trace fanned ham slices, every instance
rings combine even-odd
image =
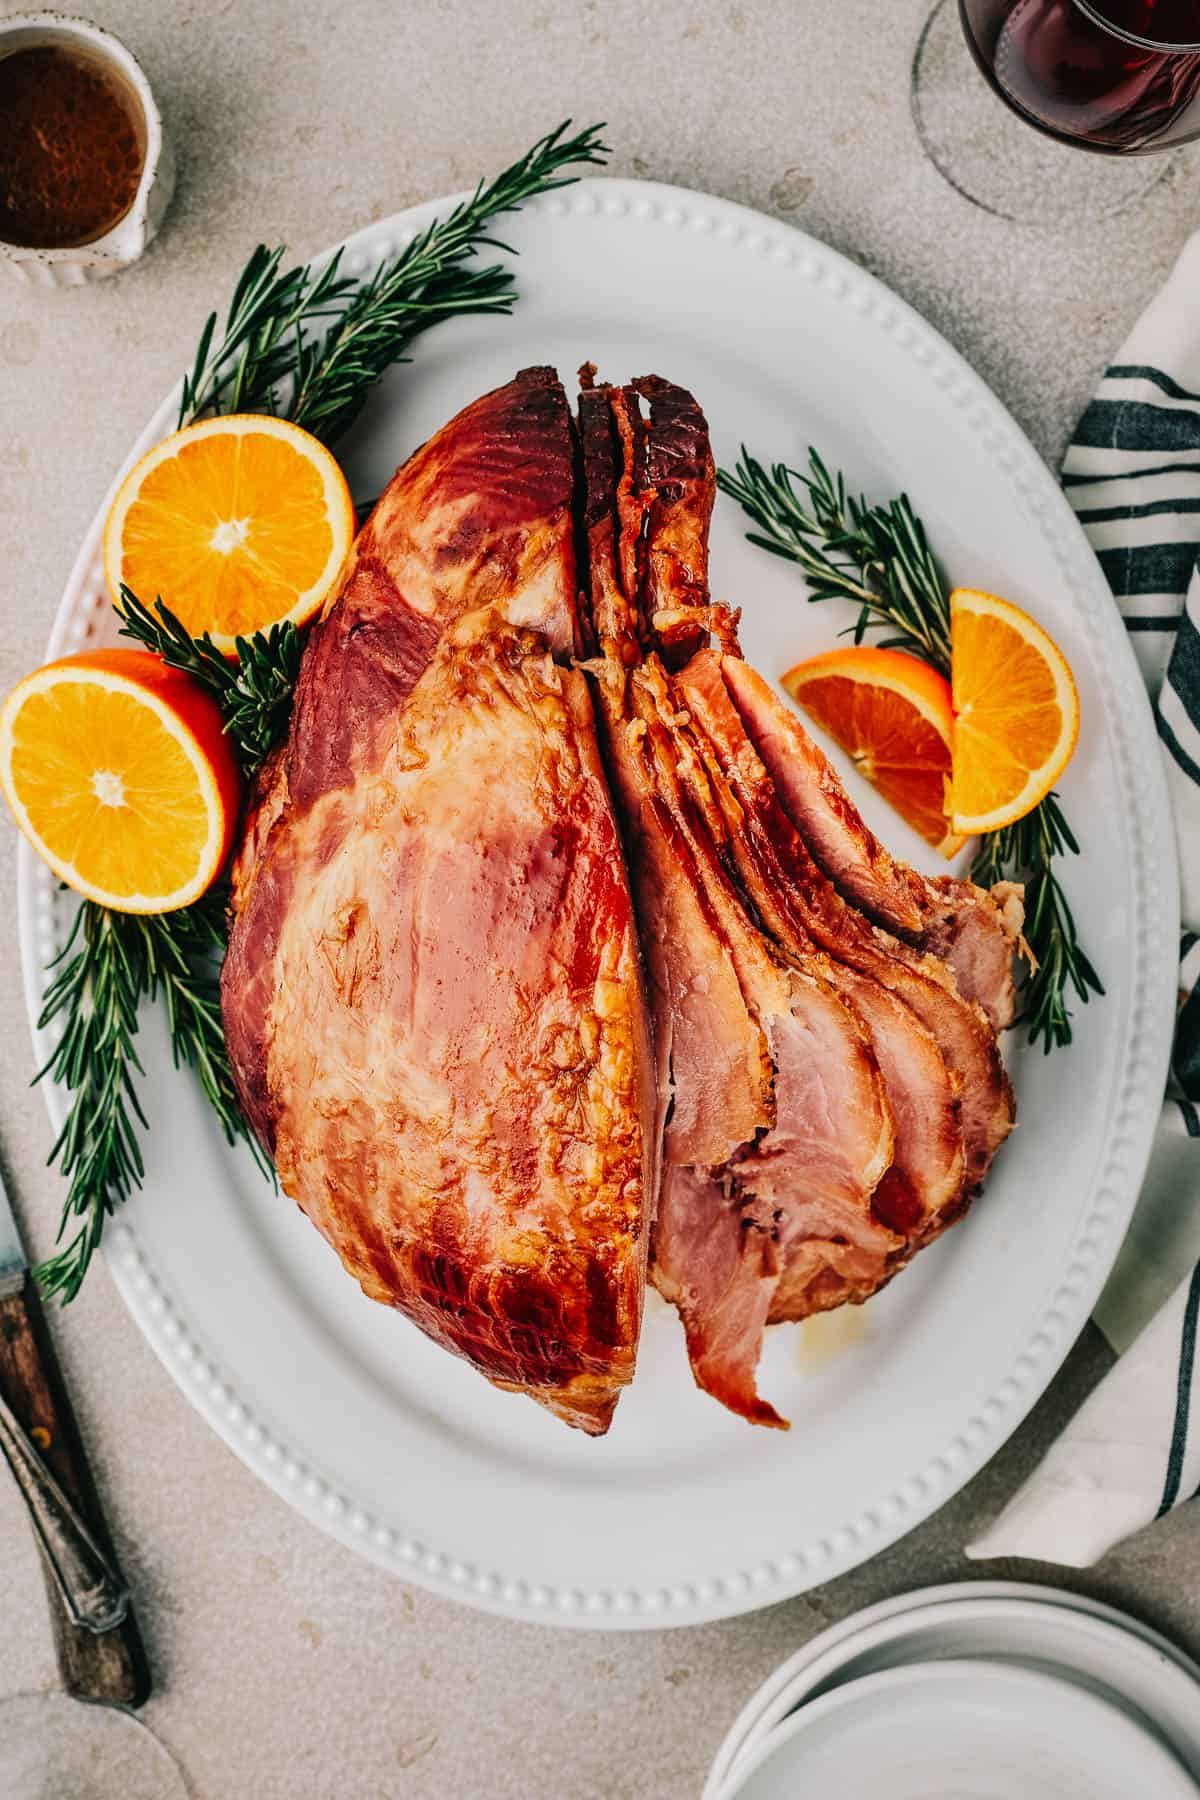
[[[610,388],[585,369],[576,422],[554,371],[538,368],[468,406],[398,472],[359,537],[342,588],[307,644],[288,743],[265,771],[234,868],[232,930],[221,990],[227,1040],[243,1106],[292,1196],[370,1296],[395,1307],[501,1387],[528,1393],[569,1424],[603,1433],[634,1370],[646,1275],[679,1312],[697,1385],[752,1423],[786,1425],[756,1381],[768,1326],[869,1297],[966,1209],[1014,1119],[996,1035],[1013,1013],[1012,961],[1021,926],[1021,892],[926,878],[896,862],[867,830],[832,769],[786,706],[738,654],[735,615],[710,600],[706,566],[715,481],[706,423],[692,395],[657,376]]]

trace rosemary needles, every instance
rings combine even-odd
[[[161,657],[167,664],[188,674],[218,700],[227,731],[244,774],[253,775],[285,733],[289,719],[303,651],[303,637],[291,622],[276,623],[267,631],[236,640],[237,661],[230,661],[217,649],[208,633],[196,640],[160,598],[152,613],[127,586],[122,584],[120,632]]]
[[[66,945],[55,962],[38,1029],[62,1019],[62,1037],[37,1079],[47,1074],[72,1090],[72,1104],[52,1151],[69,1183],[59,1236],[65,1245],[36,1271],[43,1292],[69,1302],[78,1293],[109,1216],[143,1180],[143,1159],[136,1126],[147,1126],[134,1079],[143,1072],[135,1044],[140,1001],[161,996],[165,1002],[174,1061],[194,1068],[230,1144],[246,1137],[260,1161],[265,1161],[242,1120],[225,1051],[214,953],[224,940],[224,896],[217,892],[181,912],[147,916],[118,913],[84,901]]]
[[[491,221],[533,197],[574,181],[571,166],[601,164],[608,153],[598,125],[569,136],[569,120],[548,134],[493,181],[481,184],[443,219],[435,220],[364,283],[342,273],[341,252],[320,269],[307,264],[282,271],[283,248],[257,247],[242,272],[220,334],[216,313],[209,317],[181,393],[180,425],[213,411],[281,413],[331,445],[351,426],[372,387],[394,363],[404,360],[416,336],[450,317],[476,313],[510,313],[517,296],[511,272],[503,264],[472,265],[471,260],[481,248],[507,249],[486,231]]]
[[[860,609],[853,630],[854,642],[862,642],[869,628],[888,629],[882,645],[908,650],[948,674],[950,662],[950,621],[948,595],[927,540],[923,525],[904,495],[878,507],[848,494],[843,475],[832,475],[816,451],[811,449],[808,475],[799,475],[779,463],[769,471],[743,449],[736,471],[717,474],[721,489],[740,504],[757,526],[746,534],[750,542],[800,565],[809,583],[811,599],[846,598]]]

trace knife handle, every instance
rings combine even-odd
[[[16,1420],[40,1453],[41,1460],[79,1513],[96,1546],[110,1563],[114,1560],[112,1546],[34,1284],[28,1279],[20,1292],[0,1300],[0,1391]],[[141,1706],[150,1693],[149,1671],[141,1636],[131,1609],[115,1628],[99,1633],[72,1622],[62,1601],[56,1579],[43,1554],[43,1571],[48,1589],[57,1660],[65,1690],[79,1700],[133,1707]]]
[[[35,1445],[19,1425],[6,1402],[0,1396],[0,1446],[24,1500],[44,1556],[54,1576],[61,1599],[74,1623],[100,1635],[121,1624],[128,1609],[129,1595],[124,1582],[92,1538],[88,1528],[42,1460]]]

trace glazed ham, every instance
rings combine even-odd
[[[787,1425],[756,1379],[766,1328],[869,1297],[965,1210],[1014,1118],[995,1031],[1011,1018],[1020,890],[925,878],[895,862],[868,831],[819,749],[738,653],[736,615],[711,600],[706,569],[716,476],[704,416],[691,394],[656,375],[611,388],[584,370],[577,425],[554,371],[535,368],[466,408],[397,473],[356,543],[338,595],[309,637],[288,742],[264,770],[233,873],[233,922],[221,989],[227,1041],[243,1107],[293,1197],[369,1296],[398,1309],[499,1386],[527,1394],[584,1432],[605,1432],[635,1363],[646,1275],[679,1313],[695,1382],[747,1421]]]
[[[527,1392],[572,1425],[602,1432],[633,1369],[641,1317],[652,1162],[652,1069],[631,903],[582,675],[553,661],[573,645],[572,450],[565,400],[555,378],[535,371],[468,409],[400,471],[360,538],[345,587],[307,648],[290,739],[266,800],[273,822],[248,829],[222,991],[229,1050],[247,1112],[274,1157],[283,1188],[304,1209],[369,1296],[398,1308],[499,1385]]]
[[[664,657],[678,658],[703,633],[696,620],[707,615],[706,548],[713,475],[701,413],[690,395],[657,379],[625,389],[589,389],[581,399],[581,418],[590,585],[590,636],[601,652],[590,663],[615,792],[631,850],[630,863],[657,1024],[656,1042],[666,1121],[662,1194],[653,1241],[652,1273],[656,1286],[680,1310],[696,1382],[733,1410],[761,1424],[785,1423],[757,1391],[755,1373],[765,1325],[864,1297],[885,1280],[902,1242],[873,1208],[872,1197],[892,1159],[895,1124],[871,1035],[850,993],[829,979],[829,963],[818,952],[786,962],[760,932],[712,834],[713,805],[693,754],[674,729]],[[715,1015],[723,1042],[716,1055],[708,1049]],[[665,613],[671,622],[665,642],[658,629]]]
[[[722,791],[731,794],[725,810],[732,821],[731,850],[773,935],[792,954],[812,939],[841,964],[895,996],[934,1038],[961,1104],[961,1133],[952,1133],[942,1094],[944,1155],[922,1155],[918,1169],[907,1171],[910,1179],[932,1177],[942,1198],[936,1210],[943,1213],[950,1197],[943,1191],[946,1160],[970,1193],[977,1189],[1013,1122],[1013,1100],[994,1032],[982,1008],[962,995],[952,966],[885,933],[847,903],[818,870],[804,840],[778,802],[776,791],[730,700],[725,683],[738,660],[702,652],[682,672],[677,685],[713,749],[712,763],[722,771]],[[938,1088],[927,1085],[922,1122],[934,1128],[938,1115]],[[954,1157],[954,1135],[960,1135],[964,1157]],[[933,1130],[925,1138],[925,1149],[933,1149]]]
[[[722,672],[746,729],[815,862],[842,893],[872,919],[905,940],[949,962],[963,997],[982,1006],[997,1031],[1012,1023],[1014,1005],[1013,963],[1023,922],[1022,889],[1005,881],[988,892],[967,881],[926,877],[892,858],[862,819],[823,753],[760,675],[739,658],[727,658]]]

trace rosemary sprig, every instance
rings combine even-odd
[[[195,639],[159,597],[152,613],[126,585],[122,584],[120,635],[132,638],[161,657],[167,664],[188,674],[216,698],[242,769],[252,775],[286,732],[303,651],[303,635],[290,623],[275,624],[266,632],[235,640],[237,662],[230,661],[216,647],[209,633]]]
[[[302,344],[288,416],[327,442],[337,440],[357,415],[368,392],[392,364],[401,359],[417,335],[456,313],[510,312],[517,294],[510,273],[502,264],[471,270],[465,263],[480,247],[509,248],[484,230],[491,220],[520,206],[529,197],[555,189],[576,178],[561,172],[569,165],[602,163],[608,154],[597,125],[569,137],[567,120],[491,183],[480,182],[470,199],[460,203],[445,219],[433,223],[356,293],[348,306],[312,352]]]
[[[860,644],[869,629],[884,628],[892,633],[880,643],[913,652],[948,675],[950,667],[950,626],[948,593],[921,523],[905,494],[880,507],[848,494],[843,475],[832,475],[815,449],[810,451],[807,475],[777,463],[769,471],[744,449],[735,472],[718,471],[718,484],[754,521],[758,529],[747,533],[749,541],[802,567],[813,599],[847,598],[860,609],[850,632]]]
[[[227,1053],[220,1009],[219,973],[226,946],[227,889],[218,885],[187,909],[138,921],[144,928],[150,999],[161,993],[165,1006],[174,1064],[193,1068],[230,1146],[245,1140],[264,1173],[273,1174],[271,1165],[241,1113]]]
[[[434,222],[363,284],[341,273],[340,252],[321,270],[306,264],[281,273],[283,249],[256,248],[239,281],[220,337],[215,313],[207,321],[191,371],[184,379],[179,424],[211,412],[258,411],[284,414],[329,444],[335,442],[355,420],[372,387],[392,365],[403,360],[416,336],[459,313],[509,313],[517,296],[511,273],[504,265],[467,266],[481,248],[509,248],[486,233],[489,222],[530,198],[574,181],[569,166],[602,164],[608,153],[598,124],[568,137],[570,121],[565,121],[490,183],[480,182],[471,197]]]
[[[140,1000],[162,995],[166,1003],[174,1060],[195,1068],[229,1143],[245,1138],[265,1167],[265,1161],[239,1110],[221,1030],[216,952],[223,944],[223,895],[213,892],[193,907],[165,915],[120,914],[85,900],[79,908],[65,947],[50,967],[55,971],[39,1020],[40,1030],[63,1018],[63,1036],[36,1080],[48,1074],[73,1092],[72,1103],[48,1161],[58,1161],[69,1185],[58,1236],[77,1226],[65,1245],[35,1271],[43,1292],[69,1302],[77,1294],[110,1215],[142,1182],[144,1167],[136,1126],[147,1124],[133,1078],[143,1072],[135,1044]]]
[[[1015,872],[1025,877],[1025,936],[1036,961],[1024,980],[1022,992],[1025,1017],[1031,1022],[1031,1042],[1041,1037],[1045,1050],[1070,1044],[1071,1029],[1067,998],[1072,989],[1082,1003],[1105,991],[1096,970],[1080,943],[1069,903],[1054,869],[1054,861],[1066,854],[1079,854],[1079,845],[1054,792],[1034,810],[1011,826],[982,837],[972,865],[972,877],[984,887]]]
[[[919,518],[905,494],[879,506],[849,494],[842,474],[833,475],[812,448],[806,473],[776,463],[769,470],[744,449],[734,472],[718,471],[718,486],[741,506],[757,527],[746,534],[751,542],[800,566],[808,580],[811,600],[848,599],[859,609],[850,633],[859,644],[870,630],[887,633],[876,641],[914,653],[949,676],[951,660],[949,591]],[[1055,861],[1080,849],[1056,795],[1052,794],[1016,825],[982,838],[971,873],[983,886],[1004,878],[1024,879],[1026,890],[1025,940],[1033,958],[1022,984],[1023,1017],[1031,1042],[1041,1042],[1045,1051],[1071,1043],[1069,996],[1072,992],[1082,1002],[1104,991],[1096,970],[1081,945],[1067,897],[1054,869]]]
[[[73,1092],[72,1104],[48,1160],[58,1160],[69,1185],[58,1236],[59,1242],[72,1221],[81,1221],[69,1244],[35,1271],[44,1292],[70,1300],[76,1295],[109,1215],[141,1182],[144,1164],[134,1122],[146,1123],[133,1078],[143,1071],[134,1046],[139,1002],[145,990],[145,971],[120,916],[85,902],[78,913],[64,949],[50,966],[53,975],[37,1025],[43,1030],[61,1016],[65,1026],[57,1047],[35,1080],[47,1075]]]
[[[340,275],[340,252],[321,270],[314,273],[310,264],[280,270],[286,247],[258,245],[251,254],[234,288],[221,337],[215,341],[219,315],[210,314],[202,331],[191,370],[183,378],[178,423],[181,427],[209,413],[276,412],[275,391],[293,372],[297,334],[313,328],[319,321],[337,316],[356,286],[354,278]]]

